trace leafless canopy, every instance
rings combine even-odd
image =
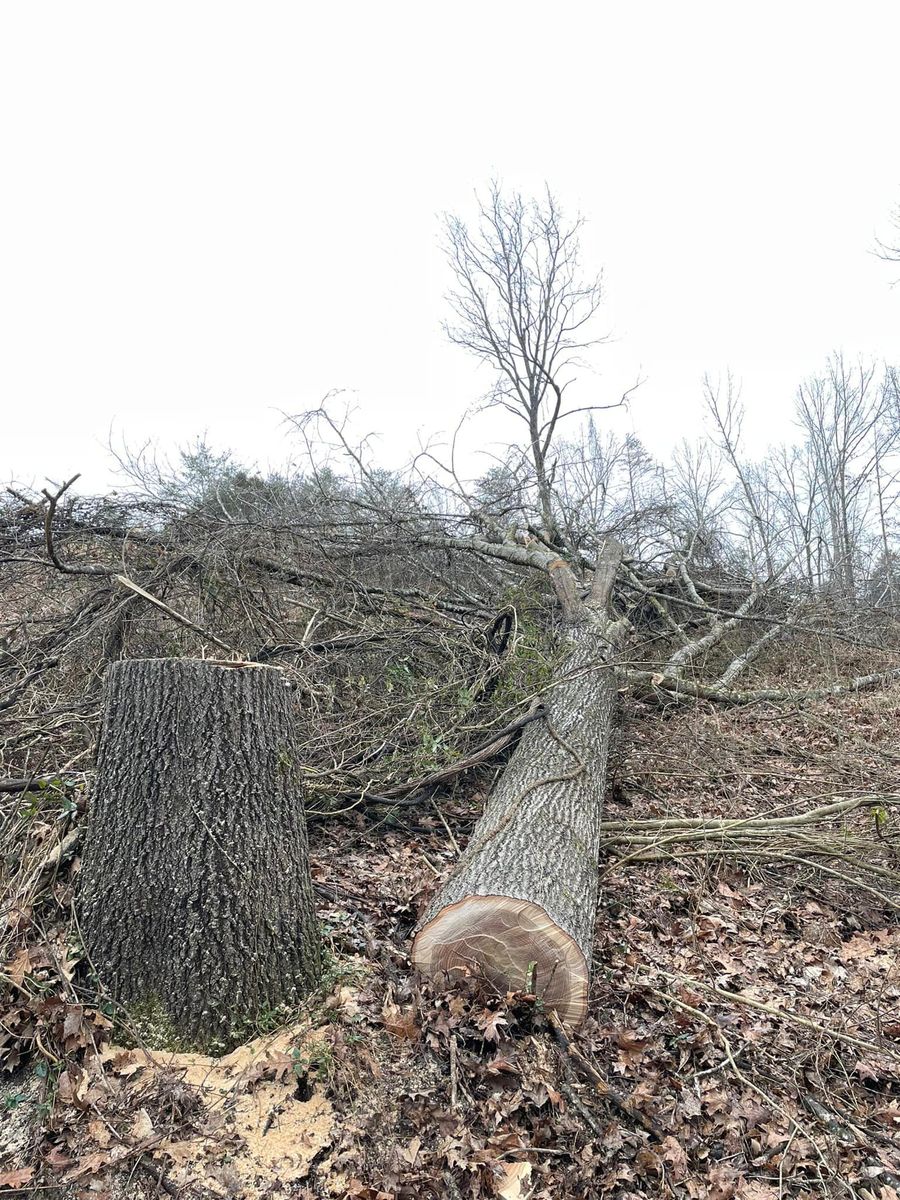
[[[586,352],[604,340],[594,329],[603,294],[601,277],[582,274],[579,255],[582,218],[567,222],[549,189],[542,199],[526,199],[517,192],[506,196],[495,182],[486,201],[478,201],[479,223],[472,228],[457,216],[447,215],[444,225],[446,250],[455,285],[447,297],[454,317],[444,325],[447,337],[493,369],[494,376],[487,403],[499,406],[527,424],[527,449],[539,497],[545,534],[553,541],[559,536],[558,519],[552,500],[553,469],[548,459],[559,422],[576,413],[612,406],[594,403],[568,409],[564,399]]]

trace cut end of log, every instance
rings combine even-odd
[[[483,976],[489,983],[506,991],[531,991],[567,1025],[578,1026],[586,1014],[589,972],[584,955],[573,938],[553,922],[545,910],[535,903],[502,895],[470,896],[445,907],[420,929],[412,946],[413,964],[424,974],[434,977],[471,973]]]

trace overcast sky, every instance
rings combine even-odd
[[[278,465],[291,451],[279,412],[310,409],[333,387],[353,391],[360,428],[382,431],[383,456],[398,462],[422,434],[450,428],[488,382],[439,331],[448,279],[436,242],[441,211],[472,212],[472,193],[494,177],[530,192],[548,183],[567,211],[586,215],[585,262],[606,274],[605,328],[613,337],[579,385],[578,403],[609,402],[640,375],[646,380],[616,427],[634,429],[660,454],[682,435],[699,435],[701,377],[730,367],[743,381],[753,448],[790,434],[790,408],[797,383],[836,349],[900,361],[900,273],[872,253],[900,199],[900,90],[897,83],[900,7],[896,3],[746,2],[617,3],[371,3],[25,2],[0,4],[0,479],[35,481],[83,472],[86,491],[109,483],[108,437],[171,447],[201,432],[246,460]],[[484,445],[505,432],[494,421],[476,435]]]

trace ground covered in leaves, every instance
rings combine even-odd
[[[868,807],[836,816],[829,830],[835,853],[736,838],[732,829],[696,841],[656,828],[643,841],[617,842],[616,827],[638,821],[784,814],[859,795],[894,795],[900,691],[726,712],[703,705],[661,710],[630,702],[612,765],[590,1013],[581,1031],[566,1035],[532,996],[491,994],[472,979],[442,990],[411,975],[408,952],[415,920],[471,833],[482,799],[478,787],[463,783],[430,803],[394,810],[363,808],[311,826],[313,870],[330,965],[322,992],[292,1026],[260,1029],[257,1042],[221,1063],[141,1048],[146,1036],[103,1001],[81,956],[72,907],[78,860],[39,867],[82,820],[78,790],[47,788],[14,803],[31,807],[29,842],[17,852],[35,865],[40,887],[9,911],[3,979],[0,1185],[11,1193],[98,1198],[129,1195],[347,1197],[369,1200],[457,1197],[533,1198],[670,1196],[695,1200],[778,1200],[782,1197],[844,1196],[889,1200],[900,1195],[900,928],[897,921],[900,830],[894,810]],[[853,855],[870,846],[865,876],[852,870]]]

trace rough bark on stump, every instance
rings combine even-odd
[[[567,623],[568,652],[556,674],[547,702],[547,718],[528,726],[474,830],[470,844],[446,885],[433,901],[420,924],[412,949],[413,963],[427,975],[471,969],[503,989],[532,990],[567,1023],[577,1024],[586,1013],[597,890],[597,860],[611,722],[616,696],[615,672],[609,662],[611,626],[605,609],[622,548],[611,542],[597,573],[591,599],[582,605],[570,569],[559,560],[548,565]]]
[[[81,922],[86,947],[99,977],[119,1002],[160,1019],[179,1043],[205,1048],[233,1046],[259,1015],[294,1003],[316,984],[320,971],[320,949],[309,869],[306,828],[297,770],[300,759],[291,695],[279,670],[255,665],[230,666],[190,659],[147,659],[113,663],[106,674],[104,716],[82,873]]]

